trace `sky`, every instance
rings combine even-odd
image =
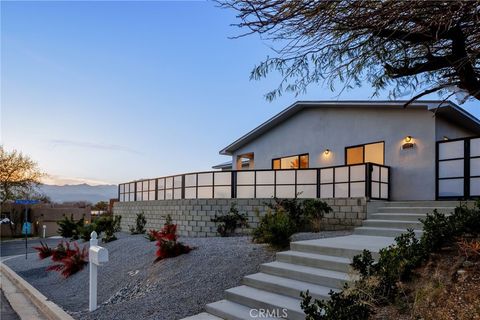
[[[254,66],[273,53],[270,48],[271,44],[254,35],[237,39],[230,39],[242,32],[231,24],[238,22],[233,11],[218,8],[215,3],[204,1],[91,2],[1,1],[1,77],[0,142],[8,150],[17,149],[32,157],[49,176],[45,183],[58,184],[70,183],[113,184],[143,178],[149,178],[186,172],[210,170],[212,165],[231,160],[218,151],[297,100],[351,100],[370,99],[374,90],[368,85],[339,94],[319,85],[309,87],[308,92],[297,97],[289,93],[269,103],[263,95],[278,85],[279,77],[274,74],[260,81],[251,81],[248,76]],[[480,118],[480,102],[471,101],[461,106]],[[386,91],[376,99],[387,99]]]

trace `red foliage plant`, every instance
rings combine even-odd
[[[74,247],[73,251],[67,241],[66,246],[63,246],[63,242],[56,247],[63,247],[64,251],[61,255],[65,255],[59,260],[54,260],[52,254],[52,260],[60,263],[58,263],[47,267],[46,271],[56,271],[60,272],[66,278],[82,270],[88,262],[88,249],[85,245],[81,250],[77,243],[73,243]],[[60,259],[58,255],[56,259]]]
[[[44,259],[51,256],[54,252],[54,249],[48,247],[47,243],[40,241],[41,246],[35,247],[32,248],[38,251],[38,253],[39,259],[43,260]]]
[[[183,243],[177,241],[178,237],[176,233],[177,225],[171,223],[171,219],[167,217],[167,221],[162,229],[157,234],[157,241],[156,245],[158,248],[156,254],[156,258],[155,262],[162,260],[167,258],[174,257],[190,252],[192,248],[183,244]]]
[[[52,261],[57,262],[58,262],[69,256],[74,255],[75,251],[71,249],[70,244],[69,242],[65,242],[62,240],[57,246],[57,247],[52,250]]]

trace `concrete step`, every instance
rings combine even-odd
[[[379,207],[377,211],[377,213],[401,213],[405,214],[409,213],[418,214],[423,214],[432,213],[435,208],[429,207]],[[436,208],[439,213],[450,214],[454,212],[455,207],[444,207],[440,208]]]
[[[404,233],[406,233],[406,229],[387,228],[371,227],[358,227],[354,229],[354,234],[357,235],[375,236],[375,237],[379,236],[384,237],[396,237]],[[415,233],[417,238],[420,238],[423,232],[420,230],[414,230]]]
[[[391,201],[389,202],[383,202],[383,206],[388,207],[428,207],[432,208],[439,207],[437,208],[444,207],[456,207],[460,205],[462,203],[459,201]]]
[[[353,235],[330,238],[292,242],[290,245],[291,250],[317,254],[334,256],[352,259],[356,254],[361,254],[364,249],[369,249],[374,257],[378,257],[379,250],[390,245],[394,242],[394,237],[390,236],[367,236],[359,234],[355,234]]]
[[[300,299],[300,293],[309,290],[310,294],[314,298],[322,300],[330,297],[329,293],[331,290],[335,291],[339,290],[311,283],[263,273],[257,273],[244,277],[243,282],[245,285],[259,289]]]
[[[346,273],[330,270],[316,268],[292,264],[276,261],[260,265],[260,271],[268,274],[300,281],[304,281],[332,288],[341,288],[345,283],[356,279],[355,275],[350,275]]]
[[[424,219],[428,216],[425,214],[413,214],[409,213],[405,214],[399,213],[376,213],[374,214],[370,214],[368,218],[369,219],[387,220],[406,221],[419,221],[419,219]]]
[[[350,266],[351,260],[347,258],[335,256],[324,255],[313,253],[295,251],[289,250],[291,251],[278,252],[276,255],[276,261],[282,262],[301,265],[331,270],[344,272],[348,272],[350,270]]]
[[[210,304],[207,304],[205,308],[207,312],[222,319],[231,320],[250,320],[259,319],[258,315],[254,313],[251,313],[251,308],[247,306],[234,302],[226,300],[221,300]],[[263,317],[260,319],[273,320],[277,320],[280,318],[272,317]]]
[[[410,229],[408,228],[414,229],[421,230],[423,226],[423,224],[419,221],[412,221],[392,220],[369,219],[366,220],[362,222],[364,227],[386,228],[405,229]]]
[[[287,319],[298,320],[305,320],[305,315],[300,306],[301,300],[295,298],[289,297],[258,289],[247,286],[240,286],[226,290],[226,296],[227,300],[241,304],[254,309],[265,309],[275,314],[280,318],[285,314]]]
[[[206,312],[204,312],[185,318],[181,319],[184,320],[222,320],[222,318],[220,318],[211,314]]]

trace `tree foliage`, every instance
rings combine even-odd
[[[9,152],[5,150],[3,146],[0,146],[0,203],[30,194],[36,194],[34,187],[40,183],[40,179],[43,175],[36,162],[29,157],[16,150]]]
[[[280,72],[282,79],[278,87],[265,96],[270,100],[286,92],[303,93],[309,84],[321,82],[328,84],[332,89],[338,79],[344,83],[344,89],[359,86],[366,80],[375,88],[374,96],[384,89],[391,88],[390,97],[395,98],[405,93],[414,92],[421,88],[426,89],[414,96],[412,100],[433,92],[444,94],[448,91],[461,92],[480,100],[480,1],[411,1],[331,0],[313,1],[291,0],[219,0],[221,7],[234,9],[241,22],[236,25],[246,31],[239,36],[258,34],[275,45],[275,57],[269,57],[253,69],[251,79],[261,79],[274,70]]]

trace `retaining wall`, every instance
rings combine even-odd
[[[184,199],[179,200],[140,201],[132,202],[115,202],[113,210],[115,215],[122,215],[122,221],[121,226],[123,231],[128,231],[130,226],[134,226],[137,213],[144,212],[147,222],[146,229],[160,229],[165,222],[166,215],[170,214],[174,223],[178,224],[178,231],[181,236],[200,237],[218,236],[215,223],[210,220],[217,214],[227,213],[232,203],[236,203],[239,213],[247,213],[250,228],[257,227],[259,220],[257,212],[263,215],[268,209],[265,203],[271,203],[273,199]],[[333,212],[326,214],[322,222],[322,230],[345,230],[360,226],[367,215],[367,204],[365,198],[336,198],[334,199],[322,199],[332,207]],[[244,233],[250,230],[237,230],[238,233]]]

